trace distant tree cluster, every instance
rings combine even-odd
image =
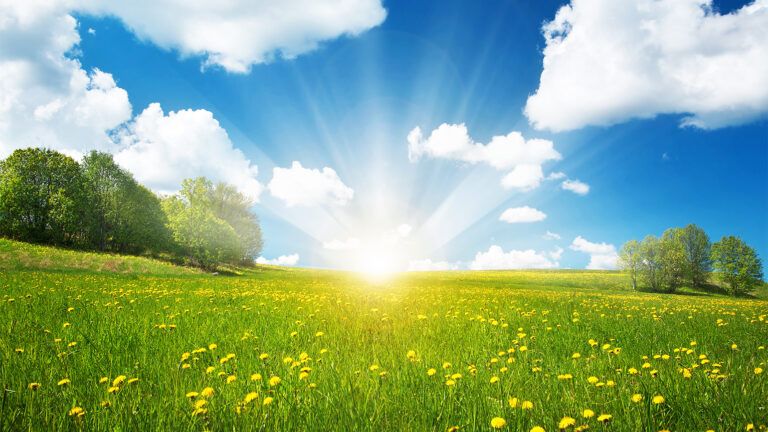
[[[0,236],[23,241],[91,250],[162,256],[210,269],[220,264],[250,264],[259,254],[262,247],[262,237],[258,219],[250,210],[253,203],[232,186],[223,183],[215,184],[204,178],[184,180],[182,189],[177,195],[159,197],[136,181],[131,174],[117,165],[110,154],[93,151],[79,163],[68,156],[49,149],[30,148],[16,151],[0,163]]]
[[[656,291],[673,292],[683,286],[702,288],[709,282],[712,275],[723,282],[726,290],[732,295],[742,295],[750,292],[763,283],[762,263],[756,251],[737,237],[727,236],[712,245],[704,229],[692,224],[682,228],[672,228],[665,230],[661,237],[647,236],[642,241],[630,240],[622,246],[619,256],[619,267],[629,274],[633,290],[642,285]]]

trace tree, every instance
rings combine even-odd
[[[662,257],[660,241],[657,237],[650,235],[644,238],[640,244],[640,258],[642,263],[640,272],[641,280],[649,287],[653,290],[659,291],[663,285]]]
[[[712,246],[712,263],[715,270],[721,279],[727,283],[727,289],[732,296],[748,293],[761,284],[763,276],[762,263],[755,250],[749,246],[739,238],[734,236],[726,236]]]
[[[659,243],[659,247],[662,279],[662,284],[667,292],[674,292],[683,284],[686,266],[685,252],[683,242],[683,229],[679,228],[669,228],[663,233]]]
[[[236,263],[244,256],[245,252],[235,230],[225,221],[214,214],[211,197],[212,183],[203,177],[194,179],[187,179],[183,181],[181,190],[177,196],[172,196],[164,199],[162,203],[174,240],[178,245],[181,251],[192,263],[207,269],[214,269],[219,263]]]
[[[148,251],[159,252],[167,249],[171,235],[166,226],[167,220],[157,197],[147,189],[137,183],[131,174],[117,165],[110,154],[93,151],[83,159],[82,168],[88,194],[90,214],[88,233],[93,246],[99,250],[108,250],[138,254]]]
[[[31,148],[15,151],[5,160],[0,163],[0,235],[29,242],[65,245],[80,245],[84,239],[84,221],[86,220],[87,204],[83,178],[79,166],[72,158],[52,150]]]
[[[238,191],[234,186],[223,183],[217,183],[209,192],[209,197],[212,208],[215,215],[229,224],[235,231],[240,241],[244,253],[240,260],[243,264],[252,263],[260,254],[263,246],[261,230],[257,216],[250,210],[253,205],[253,201]]]
[[[638,274],[641,270],[643,264],[641,254],[641,244],[635,240],[630,240],[623,245],[619,254],[619,267],[629,274],[631,281],[633,290],[637,290],[637,284]]]
[[[711,246],[709,238],[705,231],[701,228],[693,224],[688,224],[682,231],[681,239],[685,258],[685,275],[693,287],[701,287],[707,280],[708,275],[711,269]]]

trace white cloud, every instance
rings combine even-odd
[[[149,41],[165,49],[176,50],[183,56],[204,56],[204,66],[220,66],[230,72],[247,73],[252,65],[271,61],[277,58],[292,58],[317,48],[320,43],[346,35],[355,36],[382,23],[386,16],[386,11],[379,0],[297,0],[263,1],[233,0],[218,2],[199,0],[180,1],[174,0],[73,0],[73,8],[80,12],[116,17],[141,39]]]
[[[298,161],[294,161],[290,168],[274,167],[273,172],[273,177],[268,186],[270,192],[273,196],[282,200],[289,206],[309,206],[330,204],[345,205],[354,197],[354,191],[343,183],[332,168],[326,167],[321,170],[304,168]]]
[[[293,254],[289,255],[282,255],[277,258],[273,259],[267,259],[261,256],[256,259],[256,263],[261,264],[281,266],[294,266],[298,264],[300,258],[299,254]]]
[[[548,256],[552,259],[556,261],[560,260],[564,251],[564,249],[558,246],[553,251],[549,252],[548,251]]]
[[[569,179],[562,182],[561,185],[562,189],[570,191],[575,193],[579,195],[584,195],[588,194],[590,190],[590,186],[587,184],[578,180],[571,180]]]
[[[587,125],[608,125],[634,118],[648,118],[667,113],[687,114],[681,124],[708,129],[743,123],[765,115],[768,110],[768,0],[757,0],[729,14],[722,15],[713,10],[711,0],[573,0],[571,4],[561,7],[553,20],[542,26],[546,44],[539,88],[527,101],[524,113],[536,128],[557,131],[577,129]]]
[[[434,262],[430,259],[424,259],[422,260],[418,260],[410,261],[408,271],[439,271],[458,270],[460,267],[458,263],[451,263],[444,261],[440,261]]]
[[[443,123],[425,139],[419,127],[414,128],[408,135],[408,154],[410,162],[416,162],[422,157],[453,160],[471,163],[484,163],[498,170],[510,171],[501,182],[505,188],[514,188],[522,190],[529,190],[537,187],[544,177],[541,165],[547,161],[558,160],[562,157],[554,148],[552,141],[540,139],[526,139],[518,132],[512,132],[504,136],[494,136],[488,144],[477,143],[470,137],[465,124],[449,124]]]
[[[567,177],[565,173],[561,172],[552,172],[547,176],[547,180],[558,180],[563,179]]]
[[[547,217],[545,213],[537,209],[526,206],[521,207],[509,208],[502,213],[499,220],[509,223],[526,223],[542,221]]]
[[[590,255],[590,261],[586,269],[603,270],[615,269],[618,256],[614,245],[606,243],[593,243],[578,235],[570,245],[570,249],[577,251],[586,253]]]
[[[562,237],[558,234],[547,230],[543,237],[544,239],[549,240],[560,240],[561,238]]]
[[[360,239],[352,237],[345,240],[334,239],[330,241],[323,243],[323,248],[330,250],[338,251],[349,250],[354,250],[359,248],[361,244]]]
[[[182,110],[165,114],[159,104],[152,103],[119,133],[120,143],[124,148],[115,155],[115,161],[133,173],[138,181],[155,190],[166,192],[172,192],[179,189],[182,179],[203,176],[215,181],[222,181],[234,185],[243,193],[257,201],[263,187],[256,179],[257,167],[248,160],[241,151],[234,147],[227,134],[210,112],[205,110]]]
[[[110,150],[114,146],[107,132],[131,118],[131,108],[127,92],[118,86],[111,75],[96,69],[85,71],[77,59],[72,56],[80,41],[76,20],[66,12],[61,2],[0,1],[0,114],[0,159],[16,149],[32,146],[83,152],[88,149]]]
[[[473,270],[514,269],[544,269],[557,268],[560,264],[543,252],[537,252],[531,249],[525,250],[511,250],[505,253],[500,246],[492,245],[487,252],[478,252],[469,267]]]

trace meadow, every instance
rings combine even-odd
[[[411,431],[499,430],[724,431],[765,430],[768,419],[768,353],[768,302],[761,298],[735,299],[709,293],[659,294],[628,291],[626,277],[618,272],[556,271],[404,273],[387,280],[372,281],[353,273],[268,267],[215,276],[146,259],[68,252],[0,240],[0,430],[141,430],[174,431],[266,430]]]

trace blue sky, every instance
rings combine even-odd
[[[260,200],[253,208],[261,218],[265,240],[264,257],[304,266],[331,267],[390,266],[394,268],[611,267],[612,251],[629,239],[660,234],[667,227],[697,223],[715,240],[731,234],[740,236],[768,258],[768,104],[765,59],[756,65],[749,56],[766,54],[767,2],[716,2],[700,16],[701,1],[684,10],[705,29],[687,41],[672,29],[685,27],[660,10],[601,19],[611,12],[610,2],[579,2],[564,12],[568,2],[486,1],[480,2],[359,1],[371,17],[367,22],[339,16],[340,30],[330,35],[298,34],[317,43],[291,58],[264,59],[223,49],[225,60],[211,60],[217,48],[190,48],[188,40],[153,28],[122,8],[58,10],[34,13],[73,16],[80,43],[71,43],[64,56],[79,63],[62,73],[87,72],[95,84],[94,69],[110,74],[114,82],[98,88],[118,100],[113,121],[105,121],[107,145],[77,130],[53,146],[76,155],[93,147],[115,152],[118,160],[157,191],[172,192],[179,175],[193,173],[239,184]],[[522,134],[520,145],[534,152],[533,138],[549,141],[559,157],[510,158],[506,166],[498,167],[505,153],[477,153],[476,147],[514,132]],[[288,26],[258,42],[290,52],[296,30]],[[512,188],[501,179],[521,165],[541,167],[543,177],[527,176]],[[207,137],[196,149],[198,160],[167,161],[160,155],[186,151],[184,141]],[[32,136],[0,132],[0,150],[34,142],[48,131]],[[545,219],[514,224],[499,219],[506,209],[524,207],[522,215]],[[418,157],[409,157],[409,134],[418,126],[422,132]],[[642,20],[658,24],[658,31],[617,33]],[[551,30],[547,41],[541,27],[560,12],[568,24]],[[730,25],[739,28],[725,44],[717,32]],[[589,187],[577,193],[561,187],[567,179]],[[651,46],[641,59],[625,48]],[[445,146],[454,138],[465,146],[451,153]],[[174,139],[165,152],[144,151]],[[66,138],[87,136],[70,150]],[[125,101],[116,89],[127,92],[131,113],[125,113]],[[162,132],[164,127],[187,128],[196,132]],[[170,126],[171,111],[186,113]],[[545,86],[543,59],[551,54]],[[220,147],[233,154],[229,158],[216,157]],[[445,123],[445,135],[429,136]],[[161,106],[151,113],[143,110],[155,102]],[[741,59],[755,71],[739,69]]]

